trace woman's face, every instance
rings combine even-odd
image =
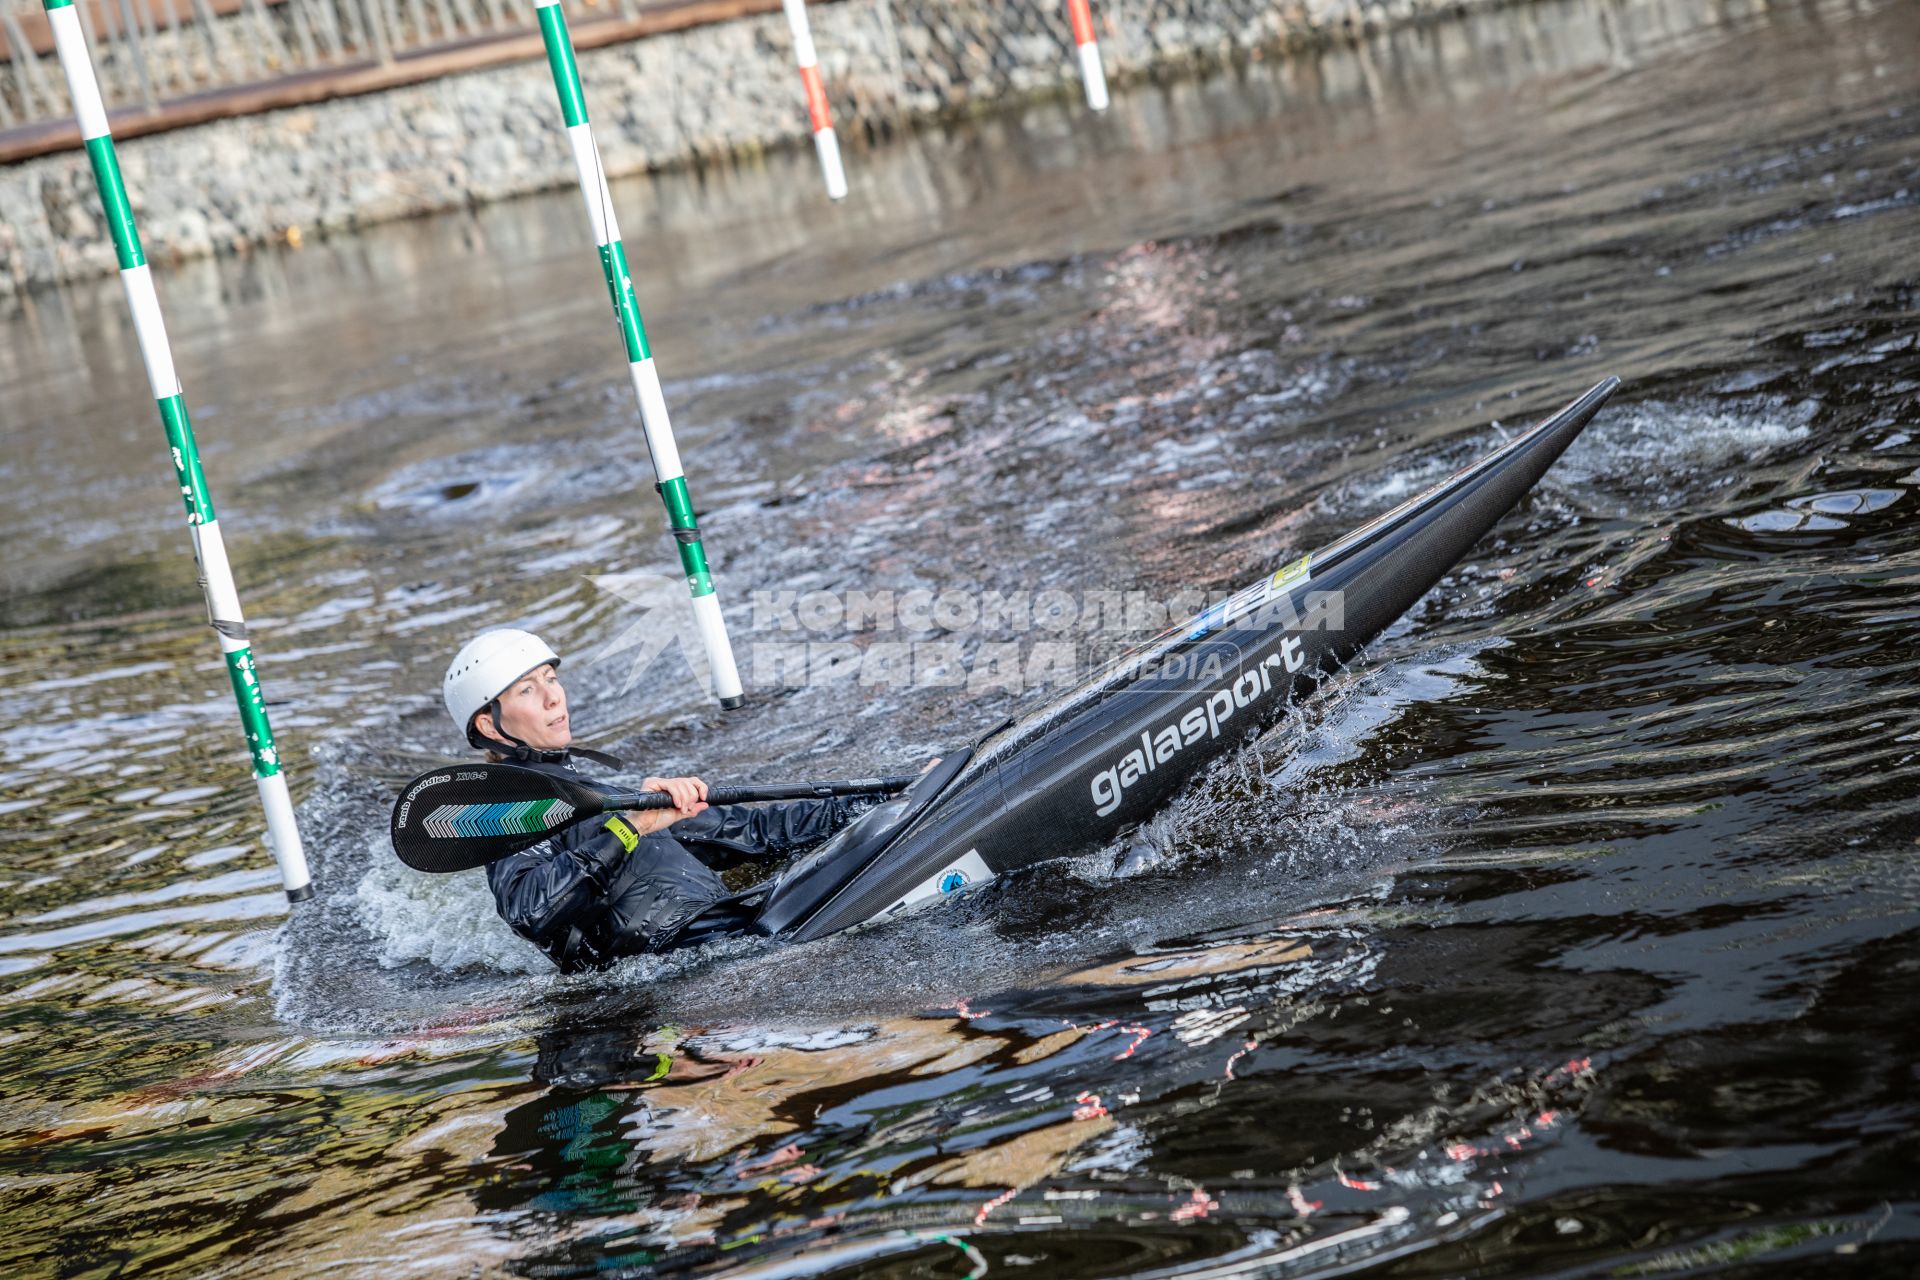
[[[570,745],[571,736],[565,691],[553,666],[547,663],[521,678],[499,696],[499,727],[507,735],[539,751],[559,751]],[[485,734],[489,726],[483,712],[480,728]]]

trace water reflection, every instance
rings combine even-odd
[[[1438,1081],[1414,1085],[1403,1115],[1332,1104],[1314,1078],[1341,1063],[1332,1087],[1375,1097],[1400,1071],[1377,1051],[1317,1044],[1309,1028],[1392,1001],[1405,1015],[1421,1003],[1369,985],[1350,957],[1317,966],[1311,932],[1121,960],[1053,978],[1042,992],[1005,993],[999,1008],[832,1027],[687,1030],[632,1021],[551,1028],[540,1036],[533,1078],[548,1088],[509,1111],[487,1157],[503,1174],[476,1195],[482,1210],[528,1209],[553,1216],[562,1239],[541,1254],[543,1265],[576,1266],[628,1248],[690,1261],[756,1242],[789,1253],[856,1224],[901,1249],[965,1247],[992,1261],[1039,1228],[1072,1224],[1074,1239],[1043,1246],[1058,1263],[1085,1266],[1113,1247],[1174,1257],[1229,1241],[1260,1254],[1333,1252],[1406,1226],[1410,1200],[1481,1210],[1501,1194],[1500,1173],[1557,1134],[1592,1083],[1589,1058],[1474,1084],[1455,1094]],[[1274,1120],[1247,1146],[1190,1148],[1189,1121],[1201,1096],[1217,1106],[1227,1094]],[[949,1238],[938,1241],[923,1225],[941,1204]],[[1281,1049],[1276,1062],[1248,1061],[1264,1042]],[[999,1226],[1027,1229],[1018,1241],[994,1235]]]

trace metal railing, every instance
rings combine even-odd
[[[75,0],[108,109],[141,108],[152,111],[185,98],[358,67],[386,65],[430,51],[452,49],[503,36],[538,31],[532,0]],[[0,130],[70,121],[71,107],[43,9],[37,0],[0,0]],[[584,20],[637,17],[643,9],[659,7],[659,0],[565,0],[569,13]]]

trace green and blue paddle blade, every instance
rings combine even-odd
[[[477,868],[535,845],[556,830],[606,811],[606,794],[584,783],[513,764],[459,764],[424,773],[405,786],[395,803],[391,823],[391,840],[399,860],[418,871],[441,873]]]

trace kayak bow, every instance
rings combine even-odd
[[[1502,448],[1309,556],[1295,560],[1122,659],[1067,694],[990,734],[973,748],[950,753],[906,795],[875,808],[792,866],[769,891],[756,923],[766,932],[802,941],[905,911],[1020,866],[1095,849],[1155,812],[1204,766],[1275,722],[1429,591],[1532,487],[1620,386],[1609,378]]]

